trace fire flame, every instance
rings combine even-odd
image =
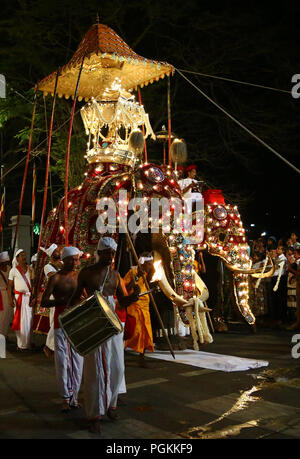
[[[162,260],[157,260],[159,261],[154,262],[154,267],[155,271],[151,280],[151,284],[153,282],[160,281],[162,279],[163,273],[163,267],[161,265]]]

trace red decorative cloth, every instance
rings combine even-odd
[[[16,305],[16,309],[13,320],[12,326],[11,328],[16,331],[20,330],[21,324],[21,309],[23,294],[25,293],[21,292],[15,291],[15,294],[18,295]]]
[[[225,205],[225,202],[224,197],[222,193],[222,190],[216,189],[208,189],[203,192],[204,204],[220,204]]]
[[[66,305],[62,305],[64,306],[55,306],[54,319],[54,329],[58,329],[61,328],[59,323],[58,320],[59,315],[66,309]]]
[[[0,292],[0,311],[2,311],[4,309],[3,304],[3,299],[1,291]]]

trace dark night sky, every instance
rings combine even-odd
[[[300,9],[291,2],[279,7],[267,2],[247,2],[243,9],[238,2],[211,2],[208,7],[206,2],[182,1],[106,1],[102,2],[89,0],[85,2],[64,0],[51,2],[41,1],[3,2],[0,32],[3,33],[3,24],[15,17],[20,18],[20,5],[29,5],[34,23],[40,26],[39,41],[44,45],[53,38],[51,34],[54,24],[60,24],[59,46],[49,43],[48,54],[38,55],[38,43],[31,37],[33,66],[28,63],[28,55],[23,61],[19,51],[14,51],[12,35],[0,42],[0,73],[5,73],[5,63],[14,58],[19,74],[27,75],[24,89],[30,89],[30,79],[34,83],[68,61],[85,33],[93,23],[96,12],[100,12],[100,21],[110,26],[138,53],[144,56],[160,60],[166,60],[181,69],[199,71],[288,90],[292,87],[291,79],[293,74],[300,73],[298,42],[298,21]],[[197,146],[197,157],[191,157],[217,187],[227,192],[234,181],[235,188],[254,198],[240,211],[247,226],[255,222],[257,232],[247,233],[252,237],[264,230],[279,236],[293,229],[300,230],[299,193],[299,175],[287,165],[211,106],[198,92],[176,74],[172,81],[172,126],[174,131],[186,139],[188,145]],[[293,99],[290,94],[285,94],[186,75],[198,86],[300,169],[298,149],[300,138],[300,99]],[[209,165],[201,156],[202,132],[206,137],[205,149],[213,142],[224,146],[223,152]],[[154,88],[145,97],[145,108],[149,99],[150,121],[155,125]],[[236,145],[236,149],[225,149],[229,141]],[[17,44],[23,39],[21,33],[14,36]],[[191,118],[198,130],[189,129]],[[19,29],[30,27],[20,20]],[[230,162],[229,174],[223,173]],[[12,46],[8,57],[6,45]],[[192,114],[187,113],[187,103]],[[10,140],[4,136],[4,144]],[[43,65],[36,62],[39,57]],[[205,23],[211,25],[205,30]]]

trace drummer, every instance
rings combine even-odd
[[[123,342],[120,343],[119,335],[115,335],[100,346],[94,351],[91,352],[84,357],[84,390],[85,408],[89,424],[89,431],[95,433],[100,433],[101,429],[100,422],[101,418],[106,414],[110,419],[115,420],[119,417],[116,411],[119,388],[124,375],[124,355]],[[97,259],[96,263],[82,269],[79,274],[78,279],[78,286],[70,301],[69,306],[80,303],[80,297],[84,289],[89,296],[94,294],[95,290],[100,290],[107,301],[111,309],[115,310],[115,301],[114,296],[116,296],[121,307],[124,307],[137,300],[139,289],[135,288],[134,293],[128,296],[126,292],[122,289],[119,273],[111,267],[114,259],[117,247],[116,241],[109,237],[102,237],[99,241],[97,248]]]
[[[47,285],[42,297],[41,306],[47,308],[55,307],[54,318],[54,356],[57,381],[60,395],[63,399],[62,406],[62,411],[67,412],[73,408],[78,408],[78,394],[81,384],[83,364],[83,357],[76,353],[69,343],[60,327],[58,320],[59,315],[66,309],[67,302],[74,292],[77,286],[77,279],[78,273],[75,268],[79,265],[79,259],[82,254],[77,247],[63,247],[61,259],[62,257],[63,266],[61,270],[49,278]],[[50,299],[52,294],[54,299]]]

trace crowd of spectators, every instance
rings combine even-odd
[[[252,277],[249,283],[249,303],[252,311],[256,317],[258,325],[268,326],[272,328],[285,328],[295,330],[300,328],[300,243],[296,232],[292,232],[288,238],[281,238],[278,240],[273,236],[259,238],[250,242],[250,254],[253,262],[252,268],[258,268],[269,267],[270,263],[265,263],[267,254],[272,258],[275,268],[272,277],[261,278],[257,279]]]

